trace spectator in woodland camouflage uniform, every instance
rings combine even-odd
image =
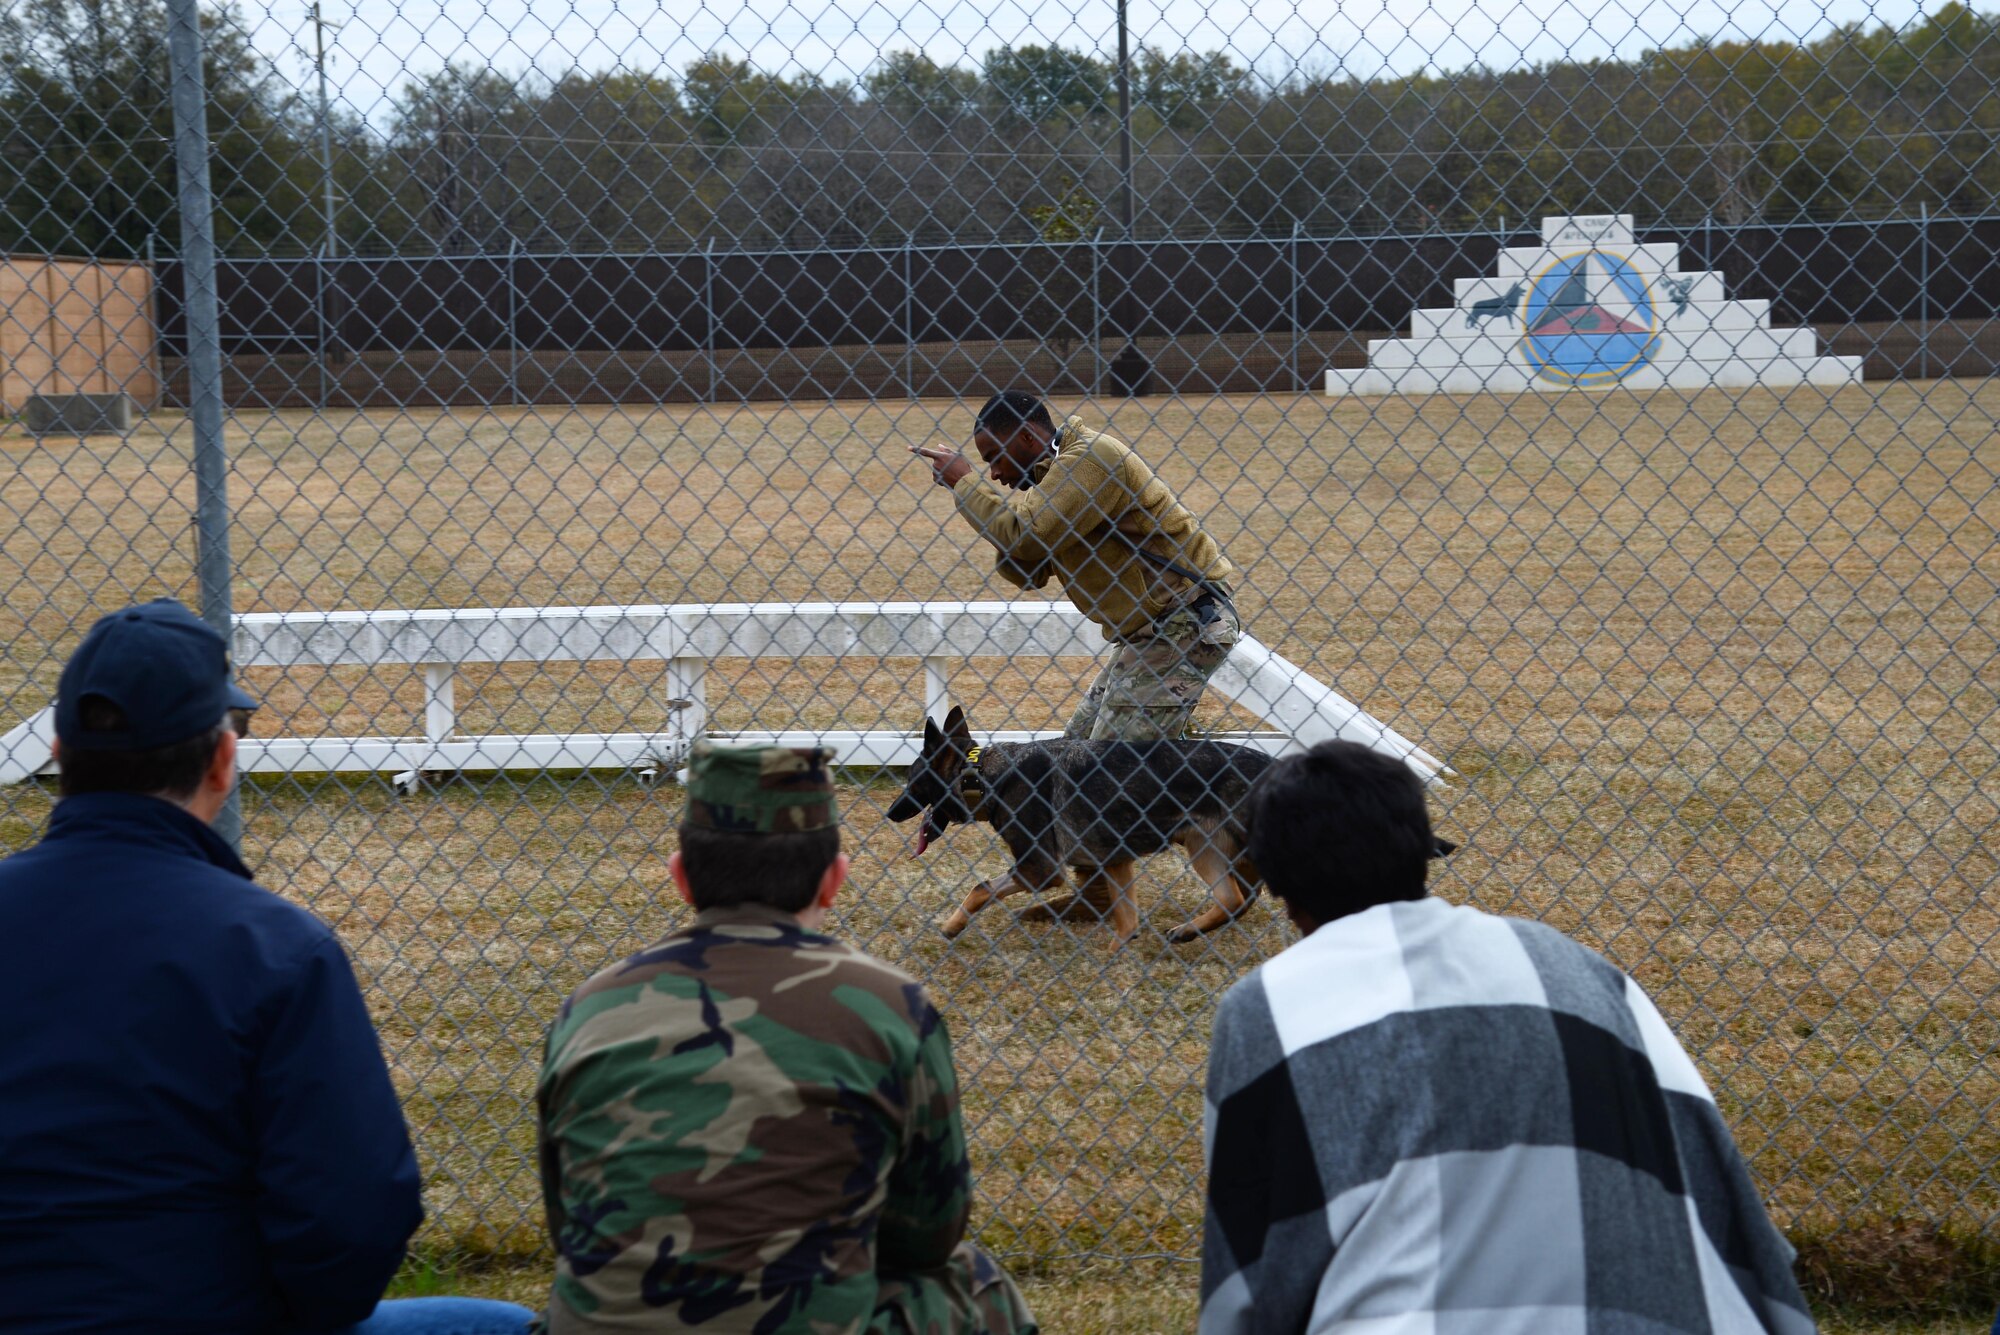
[[[935,481],[951,489],[958,509],[996,552],[996,573],[1019,588],[1042,588],[1054,574],[1078,610],[1102,628],[1113,645],[1109,661],[1066,727],[1067,738],[1141,740],[1184,737],[1203,690],[1242,633],[1227,582],[1238,572],[1163,481],[1126,445],[1071,418],[1058,429],[1044,404],[1022,391],[1004,391],[986,402],[975,421],[974,447],[990,471],[983,477],[961,453],[944,446],[911,447],[932,466]]]
[[[547,1320],[551,1335],[637,1329],[813,1335],[1033,1335],[1037,1328],[1012,1280],[978,1248],[963,1241],[969,1213],[968,1160],[948,1033],[920,985],[905,973],[819,931],[845,875],[827,750],[716,747],[696,745],[672,879],[697,912],[692,924],[586,982],[566,1003],[550,1035],[538,1093],[541,1175],[558,1264]]]

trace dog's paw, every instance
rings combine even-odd
[[[970,925],[970,917],[961,910],[955,911],[939,924],[941,934],[948,940],[957,938]]]
[[[1201,929],[1193,923],[1189,922],[1176,927],[1167,934],[1167,942],[1172,945],[1182,945],[1195,940],[1204,934]]]

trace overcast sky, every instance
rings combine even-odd
[[[335,99],[380,124],[388,97],[412,73],[435,69],[447,59],[489,64],[510,73],[608,69],[672,73],[711,49],[730,52],[763,68],[853,80],[895,49],[920,49],[941,63],[973,64],[995,46],[1055,43],[1116,55],[1114,0],[676,0],[326,0],[330,77]],[[1840,23],[1907,24],[1924,9],[1916,0],[1670,0],[1293,0],[1130,0],[1133,41],[1170,49],[1222,50],[1269,76],[1342,69],[1357,76],[1459,69],[1478,62],[1496,68],[1567,57],[1585,59],[1684,44],[1697,36],[1794,40],[1820,35]],[[256,44],[301,81],[312,72],[312,27],[308,0],[247,1],[241,8]]]

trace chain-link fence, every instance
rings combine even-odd
[[[1267,905],[1193,944],[1163,939],[1209,892],[1172,853],[1142,864],[1138,938],[990,910],[950,942],[935,924],[1004,854],[988,831],[959,829],[920,860],[886,817],[921,718],[957,701],[982,737],[1060,731],[1090,680],[1099,641],[1054,586],[1017,590],[906,446],[966,442],[987,392],[1018,385],[1133,444],[1228,555],[1246,633],[1197,716],[1200,728],[1263,747],[1339,728],[1347,700],[1456,772],[1433,806],[1460,850],[1437,877],[1440,894],[1547,921],[1601,949],[1651,988],[1712,1082],[1783,1223],[1802,1237],[1894,1220],[1969,1235],[2000,1221],[1995,931],[2000,344],[2000,19],[1960,6],[1535,4],[1402,10],[1069,0],[980,19],[961,7],[561,4],[351,0],[200,9],[183,0],[0,0],[0,366],[5,841],[34,840],[49,807],[46,709],[60,664],[94,615],[160,593],[233,620],[241,675],[261,700],[242,800],[242,842],[265,883],[330,919],[358,959],[427,1169],[433,1245],[539,1249],[531,1096],[546,1022],[572,985],[680,921],[663,866],[680,804],[671,778],[692,735],[827,738],[842,750],[854,876],[838,929],[923,977],[951,1021],[967,1095],[984,1238],[1016,1258],[1191,1256],[1200,1224],[1200,1082],[1215,997],[1289,936]]]

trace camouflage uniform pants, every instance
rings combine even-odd
[[[1065,728],[1065,737],[1075,739],[1140,741],[1186,737],[1194,712],[1210,679],[1242,634],[1234,609],[1227,602],[1217,601],[1198,611],[1191,607],[1176,609],[1154,623],[1152,634],[1116,642],[1109,660]]]
[[[880,1301],[868,1328],[869,1335],[1037,1335],[1039,1327],[1012,1279],[986,1252],[971,1243],[962,1243],[941,1270],[881,1276]]]

